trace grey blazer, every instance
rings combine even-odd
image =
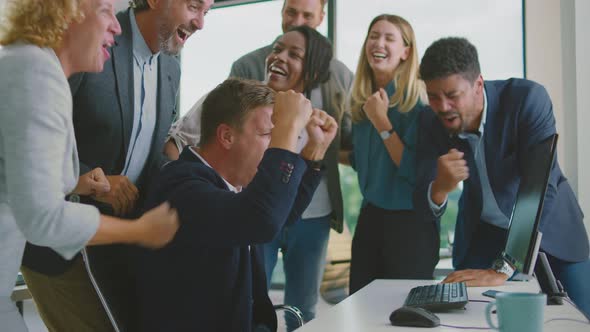
[[[73,99],[73,121],[80,162],[80,174],[84,173],[96,167],[101,167],[106,175],[120,175],[123,169],[129,144],[133,124],[134,104],[133,58],[132,33],[128,10],[117,14],[123,34],[115,37],[115,45],[109,50],[111,57],[105,64],[102,73],[85,73],[72,76],[69,81]],[[122,331],[134,330],[133,323],[135,319],[132,311],[134,295],[130,291],[134,282],[134,272],[130,255],[132,248],[122,245],[110,245],[86,248],[88,266],[90,277],[95,279],[99,297],[114,320]],[[150,154],[138,183],[140,197],[136,207],[141,208],[143,197],[153,179],[166,159],[163,153],[164,141],[172,121],[176,115],[176,96],[178,91],[180,76],[180,67],[177,58],[161,53],[158,62],[158,74],[157,117]],[[48,248],[43,248],[27,245],[23,265],[42,273],[55,272],[55,267],[61,265],[66,270],[69,266],[68,262],[61,261],[47,252]],[[82,197],[82,202],[98,206],[102,213],[113,214],[110,206],[94,201],[88,197]],[[139,208],[132,216],[136,216],[140,213]]]
[[[60,63],[53,50],[26,44],[13,44],[0,48],[0,320],[3,330],[15,331],[26,330],[10,299],[20,264],[26,240],[45,246],[52,246],[62,257],[71,258],[92,238],[98,228],[99,214],[97,208],[68,202],[63,198],[76,186],[78,179],[78,161],[72,123],[72,103],[66,78]]]
[[[131,25],[128,10],[117,15],[123,33],[115,38],[115,45],[111,50],[111,59],[105,63],[103,72],[98,74],[81,74],[70,79],[74,108],[73,117],[80,162],[80,173],[100,166],[107,175],[116,175],[122,172],[127,154],[133,124],[134,104],[133,54]],[[101,299],[111,312],[121,331],[135,331],[135,319],[133,311],[135,296],[132,292],[135,274],[131,252],[132,248],[120,245],[89,247],[87,251],[90,271],[95,279]],[[149,156],[142,174],[138,182],[140,197],[133,217],[138,215],[147,189],[166,159],[163,153],[164,139],[176,114],[176,96],[178,91],[180,78],[180,66],[178,60],[161,52],[158,63],[157,104],[157,117]]]
[[[133,123],[134,104],[133,53],[131,28],[128,10],[117,14],[123,33],[115,38],[115,46],[110,50],[111,59],[106,62],[102,73],[94,74],[86,73],[73,76],[69,79],[73,97],[74,109],[73,117],[80,162],[80,172],[83,173],[100,166],[107,175],[119,175],[123,169],[130,140]],[[165,160],[163,152],[164,139],[176,114],[176,96],[178,91],[180,76],[180,67],[177,58],[161,53],[159,57],[157,109],[157,119],[150,154],[139,182],[140,190],[148,185],[151,178]]]

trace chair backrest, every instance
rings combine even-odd
[[[303,316],[301,312],[298,308],[288,305],[283,304],[279,305],[275,305],[273,306],[277,315],[278,324],[277,331],[287,331],[287,320],[290,320],[291,329],[298,328],[302,326],[304,322],[303,320]]]

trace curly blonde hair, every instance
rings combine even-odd
[[[40,47],[47,47],[54,48],[59,46],[66,31],[71,22],[75,21],[79,22],[83,20],[84,15],[81,9],[83,3],[87,0],[6,0],[6,2],[0,22],[0,45],[8,45],[20,40],[33,44]]]
[[[409,47],[410,51],[407,60],[400,63],[395,71],[394,78],[394,82],[396,89],[395,93],[390,99],[390,107],[398,106],[399,111],[403,113],[409,112],[418,102],[426,103],[426,95],[424,82],[418,78],[419,63],[414,32],[410,24],[402,17],[395,15],[383,14],[374,18],[369,26],[368,32],[362,47],[357,68],[352,90],[350,104],[353,122],[360,122],[367,118],[362,108],[368,98],[376,91],[376,87],[373,74],[366,55],[365,49],[369,34],[373,25],[382,20],[385,20],[398,27],[401,32],[403,40],[405,46]]]

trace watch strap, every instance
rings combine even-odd
[[[322,160],[306,160],[306,161],[308,168],[309,168],[320,171],[324,166],[324,161]]]
[[[388,139],[395,131],[393,127],[392,129],[388,131],[386,130],[380,132],[379,134],[383,141],[384,140]]]
[[[511,264],[501,257],[500,259],[495,260],[492,268],[495,272],[500,273],[507,275],[510,279],[516,270]]]

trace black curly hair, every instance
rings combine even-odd
[[[145,10],[149,9],[149,5],[147,2],[147,0],[130,0],[129,3],[129,7],[133,8],[135,11],[136,12],[144,11]]]
[[[330,62],[333,56],[332,46],[328,39],[315,30],[307,26],[303,25],[290,28],[287,32],[296,31],[300,33],[305,37],[306,43],[306,49],[302,75],[304,89],[303,94],[309,97],[309,93],[320,84],[326,82],[330,76]]]
[[[420,75],[422,80],[427,81],[447,77],[454,74],[458,74],[473,83],[479,76],[481,72],[476,48],[467,39],[458,37],[446,37],[438,40],[431,44],[425,52],[420,65]]]

